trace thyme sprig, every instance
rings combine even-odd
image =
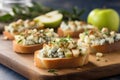
[[[54,75],[58,75],[56,72],[58,71],[55,69],[49,69],[48,72],[54,74]]]

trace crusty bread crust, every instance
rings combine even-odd
[[[3,35],[6,37],[8,38],[6,39],[13,40],[14,40],[14,35],[7,31],[3,31]]]
[[[120,41],[117,41],[111,44],[106,43],[106,44],[94,46],[91,46],[92,51],[97,52],[107,53],[114,52],[120,50]]]
[[[63,31],[60,27],[59,27],[57,31],[57,32],[60,38],[61,37],[65,37],[69,35],[71,37],[75,38],[79,38],[79,33],[81,33],[85,30],[83,29],[82,29],[78,31],[72,32],[74,31],[68,30]]]
[[[70,58],[40,58],[39,55],[39,50],[35,52],[34,55],[34,62],[35,66],[36,66],[40,68],[54,69],[59,68],[72,68],[82,66],[88,63],[88,60],[89,54],[83,56]]]
[[[15,42],[17,41],[13,40],[13,50],[18,53],[35,53],[33,52],[42,48],[43,44],[28,45],[26,46],[27,45],[22,45]]]

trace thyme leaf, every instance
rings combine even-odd
[[[58,71],[54,69],[49,69],[48,72],[54,74],[54,75],[58,75],[56,72]]]

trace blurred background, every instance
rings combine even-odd
[[[18,6],[18,4],[23,6],[27,6],[29,5],[30,7],[32,1],[33,2],[37,2],[42,4],[42,5],[56,9],[62,9],[71,10],[71,8],[75,7],[75,6],[79,8],[80,10],[84,9],[85,11],[86,12],[82,15],[82,19],[86,20],[88,14],[92,9],[97,8],[112,8],[116,10],[120,13],[120,8],[119,10],[120,6],[120,0],[0,0],[0,10],[2,10],[6,11],[10,9],[11,5],[17,4]]]
[[[120,0],[33,0],[36,1],[42,4],[43,5],[57,9],[62,8],[66,9],[67,10],[71,10],[72,7],[76,6],[80,9],[85,9],[85,13],[83,14],[82,18],[86,20],[88,14],[92,9],[97,8],[112,8],[118,11],[120,15]]]
[[[59,8],[63,8],[69,10],[71,10],[72,7],[76,6],[80,9],[85,9],[85,13],[83,14],[82,18],[86,20],[88,14],[92,9],[97,8],[112,8],[118,11],[120,15],[120,0],[33,0],[39,2],[44,5],[47,6],[52,7],[58,9]]]

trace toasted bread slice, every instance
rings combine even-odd
[[[78,38],[79,37],[79,33],[81,33],[85,30],[83,29],[82,29],[78,31],[73,32],[72,30],[68,30],[64,31],[60,28],[59,27],[57,32],[59,36],[60,37],[64,37],[69,36],[74,38]]]
[[[83,56],[82,55],[78,57],[66,58],[40,58],[39,55],[39,50],[35,52],[34,57],[34,63],[37,67],[42,68],[52,69],[61,68],[72,68],[82,66],[88,63],[88,60],[89,54],[87,54]]]
[[[43,44],[39,44],[29,45],[24,45],[18,44],[14,39],[13,42],[13,50],[18,53],[35,53],[33,52],[42,48]]]
[[[92,52],[97,52],[108,53],[118,51],[120,50],[120,41],[116,41],[116,42],[110,44],[106,43],[102,45],[98,45],[92,46],[91,47]]]

